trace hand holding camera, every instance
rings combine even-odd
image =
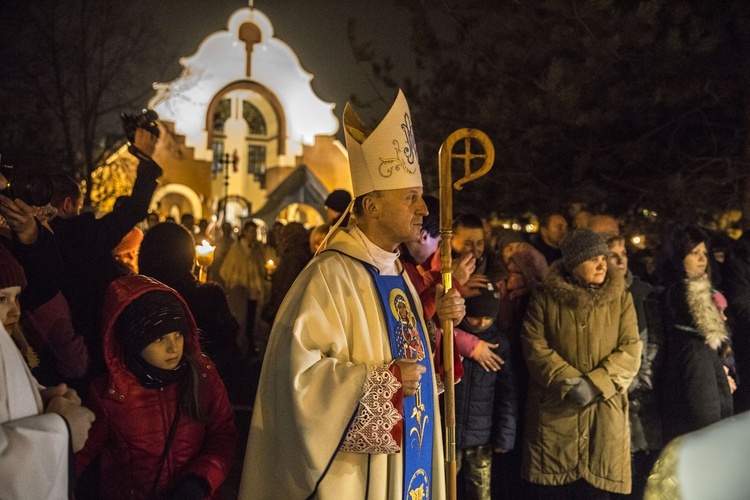
[[[155,150],[156,144],[160,135],[160,130],[157,122],[159,118],[157,113],[152,110],[145,109],[138,115],[129,115],[123,112],[120,114],[126,136],[130,145],[128,149],[130,153],[143,161],[152,161],[152,156]]]

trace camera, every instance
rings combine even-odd
[[[40,173],[18,171],[11,165],[3,164],[0,160],[0,175],[4,178],[5,182],[0,184],[1,189],[0,193],[13,200],[20,199],[29,205],[34,206],[44,206],[50,203],[52,195],[52,185],[51,180],[48,175]]]
[[[159,118],[158,114],[154,111],[150,109],[143,109],[140,114],[131,115],[124,112],[120,113],[124,131],[128,141],[132,144],[135,139],[135,133],[138,128],[145,129],[158,138],[160,134],[160,131],[157,122]]]

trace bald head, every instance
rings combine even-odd
[[[619,235],[620,233],[618,221],[613,217],[606,215],[592,215],[588,222],[588,229],[598,234]]]

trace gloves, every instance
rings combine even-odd
[[[577,403],[580,407],[584,407],[591,403],[601,395],[601,391],[586,377],[575,377],[575,378],[564,379],[564,384],[571,386],[564,399],[570,399]]]
[[[184,476],[168,496],[164,497],[170,500],[202,500],[208,496],[209,488],[206,480],[196,475],[191,474]]]

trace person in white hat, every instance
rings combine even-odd
[[[398,260],[398,244],[418,238],[427,209],[422,197],[422,182],[408,106],[401,91],[391,109],[374,131],[367,129],[348,104],[344,111],[344,124],[353,183],[356,225],[334,229],[325,248],[300,275],[282,303],[271,333],[254,408],[239,498],[390,498],[443,498],[445,494],[442,435],[432,354],[418,296]],[[440,289],[437,306],[439,316],[459,323],[465,314],[463,301],[454,289],[443,295]]]

